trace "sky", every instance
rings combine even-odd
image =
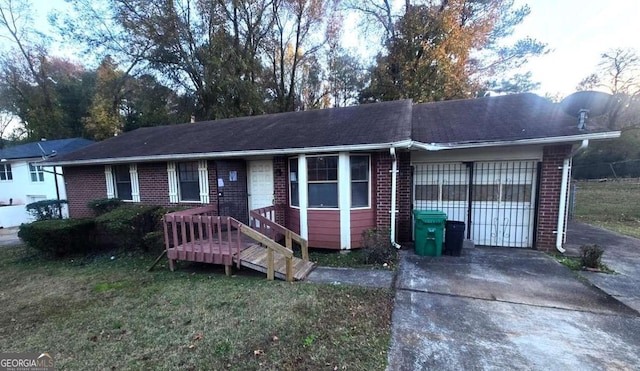
[[[533,80],[541,83],[540,89],[535,92],[541,95],[549,94],[563,97],[575,91],[576,85],[584,78],[596,70],[600,55],[610,49],[618,47],[640,49],[640,0],[515,0],[517,5],[528,4],[532,12],[515,30],[514,38],[532,37],[548,44],[550,50],[549,54],[531,59],[525,68],[533,73]],[[46,16],[49,12],[69,6],[62,0],[34,0],[38,13],[36,17],[41,25],[46,27]],[[376,47],[371,48],[372,40],[364,40],[355,33],[346,31],[343,42],[344,46],[375,53]],[[352,27],[356,22],[348,16],[346,28]],[[401,7],[405,0],[394,0]],[[58,51],[64,52],[64,47]]]
[[[577,84],[596,69],[601,54],[612,48],[633,48],[640,51],[640,0],[531,0],[527,2],[517,1],[521,4],[527,3],[531,9],[531,13],[516,30],[516,37],[530,36],[548,44],[551,50],[549,54],[531,60],[527,67],[533,74],[533,80],[541,82],[540,94],[549,93],[565,96],[574,91]]]

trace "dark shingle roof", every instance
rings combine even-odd
[[[45,141],[33,142],[10,147],[0,150],[0,159],[12,160],[19,159],[42,157],[43,155],[60,157],[76,150],[87,146],[96,142],[83,138],[72,138],[68,139],[50,140]]]
[[[185,124],[142,128],[86,147],[65,156],[58,156],[50,162],[65,164],[100,163],[155,160],[161,158],[211,157],[244,153],[272,153],[304,149],[316,151],[323,147],[327,150],[352,146],[367,145],[371,148],[383,148],[389,145],[409,145],[412,141],[428,144],[442,144],[502,142],[532,139],[557,138],[561,141],[575,141],[576,137],[592,133],[577,129],[577,118],[564,113],[558,105],[534,94],[526,93],[494,97],[437,102],[413,105],[411,100],[404,100],[347,107],[236,118]]]
[[[413,107],[412,140],[424,143],[450,143],[473,142],[505,141],[567,136],[585,134],[577,128],[577,118],[564,113],[559,106],[546,99],[531,93],[509,95],[418,104]]]
[[[96,159],[204,153],[222,153],[226,152],[272,150],[295,148],[326,147],[396,142],[409,139],[411,131],[411,100],[389,102],[349,107],[274,114],[209,121],[176,125],[141,128],[95,144],[69,155],[54,160],[61,161],[92,160]]]

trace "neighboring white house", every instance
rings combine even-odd
[[[0,227],[11,227],[33,221],[25,206],[33,202],[48,199],[66,199],[66,191],[61,167],[48,167],[38,166],[39,162],[52,157],[69,153],[93,143],[89,140],[79,138],[34,142],[15,146],[0,150]],[[63,217],[69,216],[66,207],[63,211]]]

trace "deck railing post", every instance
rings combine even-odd
[[[267,247],[267,279],[270,280],[274,280],[275,275],[274,272],[275,268],[273,267],[275,266],[274,261],[274,254],[273,250],[269,247]]]
[[[293,280],[293,266],[292,257],[286,257],[286,281],[288,282],[292,282]]]

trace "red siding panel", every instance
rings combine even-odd
[[[286,227],[296,233],[300,234],[300,213],[299,209],[288,207],[287,210],[287,216],[286,218],[287,222]]]
[[[308,210],[309,245],[313,247],[332,249],[340,249],[340,214],[338,210]]]
[[[363,231],[376,227],[375,212],[373,209],[365,209],[361,210],[351,210],[351,248],[361,248],[362,236]]]

